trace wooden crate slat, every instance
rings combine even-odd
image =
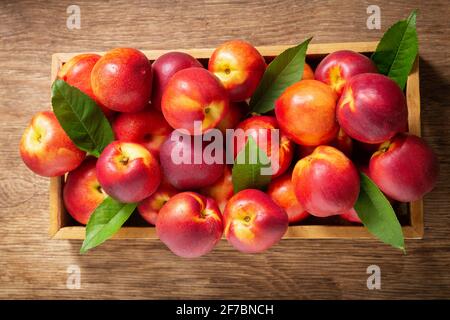
[[[68,226],[69,217],[64,208],[62,197],[62,192],[64,177],[50,178],[50,221],[49,236],[54,239],[85,239],[85,228],[81,226]],[[289,227],[283,239],[370,239],[374,237],[362,226],[301,225]],[[408,120],[410,132],[420,136],[421,132],[420,113],[419,60],[418,57],[408,78],[406,94],[409,116]],[[339,43],[309,44],[307,54],[310,58],[316,55],[324,55],[334,51],[346,49],[364,53],[372,53],[376,48],[378,42],[352,42],[350,43]],[[423,201],[421,199],[409,204],[410,218],[410,225],[402,227],[406,239],[419,239],[423,237]],[[112,239],[157,239],[155,228],[151,226],[147,227],[122,227]],[[188,53],[199,59],[208,59],[215,48],[205,48],[203,49],[181,49],[159,50],[141,50],[150,60],[154,60],[164,53],[172,51],[180,51]],[[81,52],[73,53],[56,53],[52,55],[51,76],[52,83],[56,78],[57,72],[64,62]],[[257,48],[263,56],[272,57],[277,55],[293,45],[277,45],[275,46],[261,46]],[[101,54],[105,52],[94,52]]]

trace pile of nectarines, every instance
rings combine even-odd
[[[355,223],[361,223],[354,208],[360,189],[359,170],[365,172],[391,201],[407,202],[416,200],[432,190],[436,182],[439,168],[437,157],[423,139],[408,133],[408,112],[404,93],[392,79],[378,73],[375,64],[364,55],[348,50],[331,53],[320,61],[314,71],[306,62],[303,71],[298,71],[298,81],[286,88],[273,105],[274,111],[263,115],[251,113],[247,102],[257,88],[267,68],[265,58],[250,43],[235,40],[224,43],[215,50],[205,66],[189,54],[178,52],[166,53],[151,63],[141,51],[129,48],[113,49],[102,56],[95,54],[80,54],[67,61],[59,71],[58,78],[79,89],[95,101],[110,122],[116,139],[106,147],[97,159],[78,149],[65,132],[51,111],[43,111],[33,117],[21,140],[20,151],[23,161],[34,173],[49,177],[67,175],[63,192],[64,203],[69,214],[80,224],[86,224],[98,205],[108,196],[125,203],[137,203],[137,212],[150,224],[155,225],[158,236],[175,254],[185,257],[195,257],[209,253],[224,234],[232,246],[243,252],[253,253],[268,249],[282,238],[290,224],[297,224],[309,216],[324,217],[336,215]],[[196,148],[189,137],[206,134],[215,128],[224,136],[227,129],[242,129],[245,138],[236,142],[230,150],[223,142],[224,160],[228,152],[234,160],[251,137],[271,161],[272,172],[271,181],[265,190],[249,189],[234,193],[231,166],[226,160],[213,162],[202,159],[203,152],[211,148],[213,141],[204,141]],[[188,162],[181,163],[173,156],[182,150],[189,150]],[[270,134],[274,129],[280,133],[275,140]],[[359,157],[357,153],[370,153],[370,157]],[[199,132],[195,130],[195,123],[201,123]]]

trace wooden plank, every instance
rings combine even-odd
[[[59,177],[51,177],[50,180],[49,201],[50,209],[50,218],[49,235],[51,238],[55,236],[58,231],[63,227],[62,220],[64,215],[66,214],[63,206],[62,193],[62,182],[63,178]],[[61,67],[64,61],[59,58],[58,54],[52,54],[51,71],[51,83],[56,79],[58,71]]]
[[[359,52],[368,53],[374,51],[378,42],[349,42],[345,43],[325,43],[321,44],[313,43],[308,46],[307,55],[320,55],[329,53],[334,51],[352,48],[352,50]],[[163,54],[172,51],[178,51],[187,53],[199,59],[208,59],[216,48],[202,48],[194,49],[178,48],[180,49],[158,50],[142,50],[149,60],[154,60]],[[263,56],[275,56],[293,45],[277,45],[275,46],[255,46]],[[60,61],[68,61],[71,57],[87,52],[71,52],[69,53],[55,53],[53,59]],[[103,55],[105,52],[94,51],[93,53]]]
[[[316,225],[307,225],[303,226],[290,226],[282,239],[374,239],[374,236],[369,233],[367,229],[357,226],[338,226]],[[155,227],[123,227],[110,240],[138,239],[145,240],[158,240]],[[59,239],[84,240],[85,236],[85,228],[81,226],[67,226],[59,229],[52,238],[55,239]],[[422,236],[415,229],[410,226],[406,226],[402,228],[404,235],[407,239],[418,239]]]
[[[414,65],[408,77],[406,88],[406,97],[408,109],[408,118],[409,132],[421,137],[420,92],[419,58],[419,55],[415,61]],[[423,200],[422,198],[409,204],[410,212],[410,222],[412,227],[420,238],[422,238],[424,234]]]
[[[163,0],[155,0],[150,3],[136,0],[99,1],[76,0],[81,9],[81,29],[68,30],[66,24],[68,3],[54,0],[45,1],[17,0],[0,2],[0,63],[1,129],[0,148],[0,299],[400,299],[448,299],[450,295],[450,278],[448,274],[450,262],[450,217],[448,205],[450,190],[450,142],[448,89],[450,85],[450,66],[448,54],[450,26],[447,18],[450,14],[448,2],[440,0],[420,1],[376,1],[381,9],[381,30],[366,28],[368,2],[331,0],[326,2],[288,0],[284,2],[268,0],[216,1],[177,1],[175,5]],[[214,47],[227,39],[242,38],[256,45],[295,44],[310,36],[314,36],[313,42],[338,42],[378,40],[389,25],[405,17],[414,7],[419,9],[417,24],[420,42],[420,75],[422,136],[435,150],[441,162],[441,174],[436,188],[424,198],[425,236],[421,241],[406,240],[406,255],[376,240],[356,239],[289,239],[260,254],[242,254],[223,241],[209,254],[198,259],[187,260],[174,256],[160,241],[152,240],[109,241],[85,255],[79,255],[81,240],[48,240],[49,179],[36,176],[24,166],[18,154],[18,141],[33,113],[50,107],[50,58],[52,53],[99,50],[127,46],[145,49]],[[374,264],[381,268],[381,290],[368,290],[366,268]],[[67,287],[68,267],[74,265],[81,269],[81,289],[72,291]]]
[[[420,87],[419,64],[419,55],[416,59],[407,81],[406,90],[406,98],[408,109],[408,118],[409,132],[420,137],[421,133],[421,118],[420,113],[421,109],[420,106]]]

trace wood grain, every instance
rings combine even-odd
[[[341,298],[450,298],[450,229],[449,200],[450,113],[448,93],[450,89],[449,22],[450,10],[447,1],[378,1],[382,15],[382,30],[367,30],[366,23],[368,1],[246,1],[174,1],[118,1],[110,2],[76,1],[81,9],[81,30],[66,29],[66,9],[70,1],[0,1],[0,94],[1,128],[0,149],[0,298],[236,298]],[[110,241],[83,256],[77,253],[82,242],[76,240],[48,240],[49,180],[34,175],[23,165],[18,154],[18,142],[25,126],[33,113],[50,107],[50,78],[51,56],[53,52],[104,51],[116,46],[130,46],[145,50],[214,47],[226,39],[243,38],[258,46],[294,44],[314,34],[313,43],[376,41],[390,24],[408,15],[412,8],[419,8],[418,26],[420,49],[422,135],[437,152],[441,163],[441,175],[436,189],[424,198],[424,239],[406,241],[407,256],[374,240],[284,240],[270,251],[256,255],[247,255],[236,252],[223,240],[211,254],[196,260],[183,260],[172,255],[159,241],[149,240]],[[382,290],[368,290],[366,286],[366,268],[372,264],[380,265],[382,273]],[[73,263],[81,267],[81,290],[66,289],[67,267]]]

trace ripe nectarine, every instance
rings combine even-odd
[[[159,165],[157,160],[146,148],[139,144],[127,142],[114,141],[105,148],[98,159],[96,167],[97,177],[100,184],[105,192],[120,202],[129,203],[138,202],[150,196],[159,186],[161,179],[161,174]]]
[[[171,78],[167,84],[162,97],[161,105],[164,116],[169,124],[175,129],[185,129],[191,134],[195,133],[194,126],[196,121],[201,122],[201,133],[215,127],[222,119],[228,111],[229,105],[229,100],[227,92],[217,77],[205,69],[199,68],[188,68],[179,71]]]
[[[191,139],[194,136],[184,135],[174,130],[167,138],[160,148],[160,162],[165,176],[169,182],[177,189],[182,190],[196,189],[208,186],[213,184],[222,176],[224,168],[223,160],[219,162],[212,161],[210,162],[205,161],[204,153],[205,149],[210,143],[203,141],[201,145],[197,147]],[[201,161],[196,161],[197,158]]]
[[[163,93],[168,82],[173,75],[180,70],[192,67],[203,67],[199,61],[190,55],[186,53],[180,52],[169,52],[162,55],[155,60],[152,66],[153,78],[153,84],[151,102],[152,107],[158,110],[161,110],[161,101]]]
[[[215,74],[221,81],[227,90],[231,101],[243,101],[251,97],[253,93],[256,89],[266,69],[266,64],[264,59],[258,51],[250,43],[240,40],[232,40],[224,43],[215,49],[209,61],[208,70]]]
[[[163,117],[162,113],[154,109],[150,108],[147,110],[130,113],[121,113],[113,121],[112,126],[116,139],[120,141],[129,142],[133,142],[141,144],[147,148],[158,160],[159,158],[159,150],[161,145],[169,134],[172,132],[172,129]]]
[[[151,195],[140,202],[137,208],[142,218],[152,225],[156,225],[157,218],[160,210],[165,203],[172,197],[178,193],[178,190],[168,183],[167,181],[163,180],[156,191]]]
[[[371,178],[385,194],[393,199],[403,202],[408,202],[417,200],[433,189],[437,181],[439,170],[439,163],[437,157],[432,150],[424,140],[416,136],[404,133],[399,133],[391,140],[381,144],[379,151],[375,152],[370,160],[369,169]]]
[[[265,193],[259,190],[253,189],[247,189],[239,192],[232,197],[226,205],[223,218],[225,226],[224,234],[231,245],[241,252],[250,253],[255,253],[263,251],[269,248],[278,242],[286,232],[288,227],[288,216],[284,210],[280,207]]]
[[[24,132],[20,142],[20,154],[23,161],[30,170],[39,175],[49,177],[60,176],[78,167],[85,157],[85,152],[78,149],[62,128],[53,112],[49,111],[43,111],[35,114]]]
[[[383,142],[391,138],[397,133],[406,130],[408,118],[408,112],[404,95],[399,86],[392,80],[384,75],[372,73],[366,73],[357,75],[351,78],[346,85],[337,106],[336,112],[338,121],[342,129],[352,138],[365,143],[373,144]]]
[[[63,192],[63,198],[65,207],[69,214],[78,222],[82,224],[87,224],[91,215],[100,203],[104,200],[107,195],[102,189],[96,175],[96,158],[89,157],[77,168],[69,173],[65,182]]]
[[[289,219],[289,223],[295,223],[305,219],[309,216],[308,212],[304,209],[298,201],[295,194],[291,178],[292,178],[292,172],[288,172],[272,181],[268,186],[267,193],[272,199],[275,203],[285,210],[287,214]]]
[[[315,73],[315,79],[323,82],[327,84],[340,96],[346,83],[355,75],[363,73],[377,73],[378,71],[375,65],[371,59],[364,55],[350,50],[341,50],[329,54],[323,59],[321,61],[317,67]]]
[[[57,75],[58,78],[63,80],[68,83],[68,84],[77,88],[84,93],[94,100],[104,113],[110,120],[115,113],[110,109],[101,104],[94,94],[91,84],[91,72],[94,66],[101,57],[100,55],[96,54],[80,54],[73,57],[63,64]]]
[[[151,64],[145,55],[137,49],[127,48],[117,48],[107,52],[104,56],[99,59],[92,70],[91,75],[91,83],[94,94],[101,104],[112,110],[122,112],[136,112],[142,110],[148,105],[151,96],[152,82]]]
[[[311,214],[319,217],[323,217],[345,213],[353,207],[358,197],[360,185],[359,175],[355,166],[342,152],[333,147],[327,146],[320,146],[315,149],[313,153],[297,162],[292,175],[292,181],[295,193],[300,204]]]
[[[218,207],[214,200],[193,192],[184,192],[176,195],[169,199],[164,205],[159,212],[156,224],[156,232],[161,241],[174,253],[179,256],[186,258],[193,258],[201,256],[211,251],[219,241],[223,232],[223,221]]]
[[[233,196],[234,192],[232,181],[232,172],[229,166],[225,165],[224,170],[222,177],[212,184],[204,188],[200,189],[200,193],[206,196],[214,199],[218,205],[221,212],[223,212],[227,202]]]
[[[239,124],[235,129],[241,129],[245,134],[245,139],[239,139],[237,135],[240,131],[236,131],[235,137],[234,154],[235,159],[238,154],[245,146],[249,135],[251,136],[258,145],[259,148],[266,153],[270,160],[273,172],[273,177],[277,177],[286,171],[292,160],[294,153],[294,144],[279,128],[276,118],[271,116],[253,116],[246,119]],[[272,136],[272,130],[279,130],[278,134],[279,140],[277,141],[273,141]],[[271,152],[275,150],[275,154]]]
[[[309,146],[313,146],[325,144],[332,140],[337,133],[339,128],[336,119],[336,94],[332,91],[330,87],[319,81],[315,80],[302,80],[287,88],[275,102],[275,109],[276,117],[281,128],[293,141],[299,144]]]

